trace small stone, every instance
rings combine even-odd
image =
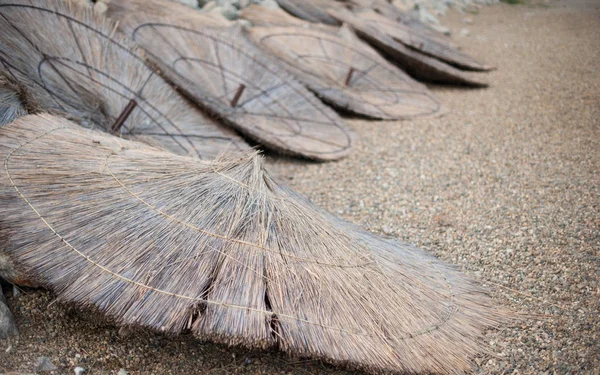
[[[47,372],[54,371],[58,369],[51,361],[48,357],[42,356],[43,357],[38,357],[37,362],[35,368],[37,373],[38,372]]]
[[[240,0],[216,0],[218,5],[224,8],[226,8],[230,6],[232,6],[238,9],[240,8]]]
[[[74,368],[74,371],[75,375],[83,375],[86,371],[87,370],[82,367],[78,366]]]
[[[117,375],[129,375],[129,373],[126,369],[122,368],[118,371]]]
[[[437,24],[431,24],[430,27],[439,32],[445,35],[450,36],[451,34],[451,30],[448,28],[444,26]]]
[[[209,12],[216,7],[217,7],[217,3],[214,1],[210,1],[206,3],[205,3],[203,7],[202,6],[202,11],[207,12]]]
[[[467,18],[469,17],[462,19],[462,22],[466,24],[473,24],[473,19],[471,18]]]
[[[198,1],[196,0],[175,0],[178,2],[192,8],[197,8],[198,6]]]
[[[421,21],[429,24],[433,24],[435,25],[439,24],[439,20],[436,17],[423,7],[419,7],[419,17]]]
[[[238,18],[237,23],[244,28],[251,28],[253,26],[251,22],[247,20],[243,19],[239,19]]]
[[[107,11],[108,7],[105,2],[101,1],[99,1],[95,3],[93,7],[94,12],[98,14],[103,14]]]
[[[6,338],[9,336],[17,335],[18,333],[17,327],[13,316],[8,306],[3,294],[2,290],[0,288],[0,338]]]
[[[225,5],[222,9],[222,13],[221,11],[222,16],[229,20],[235,20],[239,18],[239,10],[234,6],[230,4],[229,5]]]
[[[468,29],[464,28],[459,31],[459,36],[463,37],[467,37],[471,35],[470,31]]]
[[[19,288],[15,285],[13,285],[12,288],[12,293],[14,298],[18,298],[19,297],[21,293]]]
[[[260,5],[266,8],[273,9],[280,9],[280,7],[276,0],[264,0],[260,2]]]

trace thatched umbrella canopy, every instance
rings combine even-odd
[[[381,119],[407,119],[440,114],[442,110],[441,104],[425,86],[415,81],[405,73],[392,65],[354,35],[353,31],[343,26],[336,35],[322,31],[296,26],[294,27],[255,27],[248,31],[254,42],[266,51],[279,58],[296,77],[326,102],[339,108],[358,114]]]
[[[400,10],[393,4],[385,0],[341,0],[340,2],[348,9],[350,9],[355,12],[359,12],[366,9],[372,10],[394,22],[398,22],[411,28],[413,32],[417,33],[422,37],[426,37],[448,45],[454,48],[458,48],[451,40],[449,37],[439,32],[410,14]]]
[[[20,91],[16,84],[0,74],[0,127],[11,122],[15,119],[19,117],[27,114],[27,110],[20,97]]]
[[[212,161],[181,157],[104,133],[87,130],[64,119],[47,115],[25,116],[0,129],[0,159],[4,161],[0,182],[0,229],[1,248],[13,265],[56,292],[61,300],[98,308],[122,324],[140,326],[173,333],[189,330],[200,337],[218,342],[264,348],[275,347],[287,352],[376,371],[442,373],[450,374],[470,368],[469,357],[478,351],[482,330],[496,323],[500,316],[488,297],[463,274],[421,250],[392,239],[383,239],[333,216],[270,178],[257,155]]]
[[[333,110],[326,106],[290,74],[251,43],[239,25],[228,27],[214,27],[201,12],[190,11],[189,17],[172,16],[169,12],[171,4],[154,13],[131,11],[130,3],[134,4],[141,0],[114,0],[109,3],[108,15],[119,20],[120,27],[146,50],[151,58],[166,76],[190,97],[233,127],[267,147],[289,154],[319,160],[334,160],[348,155],[355,139],[353,133],[341,118]]]
[[[441,38],[432,38],[427,34],[415,30],[409,26],[398,22],[393,21],[372,10],[364,9],[355,14],[361,21],[370,26],[378,29],[404,45],[420,52],[426,55],[440,60],[464,70],[484,71],[494,69],[494,67],[482,63],[455,47],[441,40]]]
[[[110,132],[165,148],[175,153],[203,158],[213,158],[224,151],[249,151],[249,146],[235,132],[224,127],[208,117],[188,102],[146,64],[144,55],[122,34],[116,31],[115,24],[93,13],[92,9],[79,6],[66,1],[54,0],[0,0],[0,69],[25,88],[28,95],[42,110],[67,114],[77,119],[83,125],[100,128]]]
[[[345,9],[338,10],[328,9],[328,13],[338,20],[347,24],[353,28],[359,36],[367,41],[375,47],[383,52],[410,74],[418,79],[426,81],[482,87],[487,86],[476,73],[463,71],[449,64],[408,47],[393,38],[380,29],[378,24],[371,23],[369,20],[363,20],[360,16]]]

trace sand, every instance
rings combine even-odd
[[[288,184],[338,215],[368,227],[372,231],[394,235],[426,249],[482,281],[499,303],[509,307],[518,319],[505,326],[489,331],[481,344],[482,354],[474,358],[474,373],[485,374],[600,374],[600,2],[593,0],[549,1],[513,5],[501,4],[480,9],[478,14],[449,13],[442,21],[454,30],[469,29],[471,36],[454,38],[466,51],[498,66],[498,70],[485,75],[492,87],[485,89],[431,87],[451,111],[441,118],[402,122],[378,122],[348,119],[363,140],[352,156],[338,163],[314,164],[269,156],[269,164]],[[21,338],[0,342],[0,371],[33,372],[37,358],[45,355],[60,369],[54,373],[72,374],[77,364],[87,369],[87,374],[114,374],[123,367],[133,374],[259,374],[345,374],[351,371],[314,361],[290,358],[280,353],[247,350],[203,343],[189,336],[168,337],[149,332],[121,332],[110,323],[91,313],[55,303],[50,292],[27,291],[18,297],[8,297],[21,329]],[[474,24],[462,23],[468,16]]]

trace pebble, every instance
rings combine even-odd
[[[129,373],[126,369],[122,368],[118,371],[117,375],[129,375]]]
[[[197,8],[198,6],[198,1],[196,0],[176,0],[176,1],[192,8]]]
[[[231,6],[235,7],[236,9],[240,9],[240,0],[216,0],[218,6],[220,6],[224,8]]]
[[[217,3],[214,1],[207,1],[202,8],[202,11],[206,12],[210,12],[213,8],[217,7]]]
[[[51,361],[48,357],[42,356],[37,358],[37,362],[35,368],[37,373],[38,372],[47,372],[54,371],[58,369]]]
[[[459,36],[463,37],[467,37],[471,35],[470,31],[468,29],[464,28],[459,31]]]
[[[105,2],[101,1],[97,1],[94,5],[93,8],[94,12],[98,14],[104,14],[107,10],[108,8]]]
[[[234,5],[230,4],[224,4],[222,8],[221,15],[227,19],[230,20],[235,20],[239,18],[239,11]]]
[[[87,370],[82,367],[78,366],[74,368],[74,371],[75,375],[83,375],[86,371]]]
[[[247,20],[243,19],[238,19],[237,22],[239,25],[245,28],[251,28],[253,26],[251,22]]]
[[[261,0],[259,4],[264,7],[271,9],[280,9],[280,7],[276,0]]]
[[[448,28],[439,24],[431,24],[430,27],[439,32],[445,35],[450,36],[451,34],[451,30]]]
[[[4,296],[1,287],[0,290],[0,339],[19,334],[18,333],[18,329],[15,320],[11,311],[8,306],[7,302]]]

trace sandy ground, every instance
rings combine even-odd
[[[498,301],[508,306],[521,318],[505,326],[488,332],[482,345],[483,354],[474,359],[476,374],[599,374],[600,366],[600,2],[593,0],[552,1],[514,5],[500,4],[471,15],[451,14],[443,21],[455,30],[468,27],[472,36],[454,38],[466,51],[498,66],[498,70],[486,75],[491,83],[490,89],[478,90],[437,87],[433,90],[452,111],[442,118],[405,122],[376,122],[349,120],[363,140],[351,157],[338,163],[316,164],[271,158],[269,164],[293,187],[344,218],[419,245],[483,281]],[[191,374],[260,373],[273,374],[350,373],[315,361],[296,359],[277,353],[246,350],[202,343],[188,336],[168,337],[146,332],[119,333],[118,329],[98,316],[55,303],[50,292],[30,291],[9,299],[21,329],[20,339],[0,342],[0,371],[32,372],[38,357],[47,356],[59,369],[55,373],[72,374],[76,364],[88,369],[88,374],[110,374],[124,367],[133,374]],[[463,24],[464,17],[472,18],[474,24]]]

